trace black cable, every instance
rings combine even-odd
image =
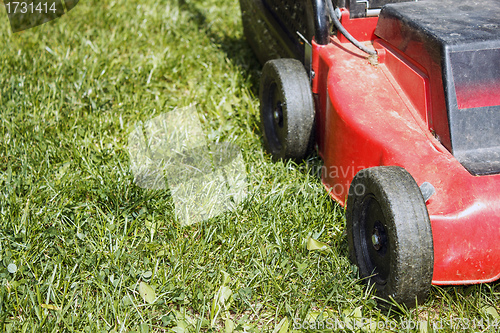
[[[368,54],[373,55],[377,55],[376,51],[369,49],[358,41],[343,27],[338,18],[333,7],[333,5],[332,0],[326,0],[327,5],[329,12],[334,24],[338,31],[344,35],[351,43],[361,50]]]

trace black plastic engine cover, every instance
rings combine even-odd
[[[431,102],[430,127],[464,167],[476,175],[500,173],[500,0],[463,1],[459,0],[423,0],[418,2],[391,4],[383,7],[375,34],[388,42],[425,69],[430,79]]]

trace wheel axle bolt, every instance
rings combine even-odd
[[[377,251],[381,249],[380,236],[378,232],[378,230],[374,230],[373,234],[372,235],[372,243],[374,247]]]
[[[278,110],[275,110],[273,114],[275,120],[278,121],[279,121],[280,117],[280,114]]]

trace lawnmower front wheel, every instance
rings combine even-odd
[[[347,234],[351,259],[359,268],[360,275],[370,284],[374,286],[379,297],[412,307],[426,300],[430,288],[433,274],[434,251],[431,225],[426,205],[419,187],[411,175],[404,168],[393,166],[375,167],[362,170],[355,176],[351,184],[347,202],[346,219]]]

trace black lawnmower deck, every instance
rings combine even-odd
[[[325,8],[324,0],[301,1],[287,0],[240,0],[244,30],[246,38],[262,64],[271,59],[284,58],[294,58],[304,63],[305,57],[305,39],[310,42],[313,38],[322,45],[328,43],[330,30],[329,21]]]

